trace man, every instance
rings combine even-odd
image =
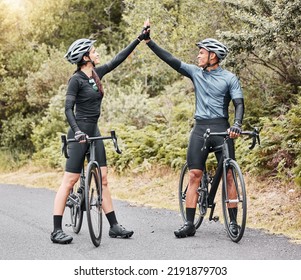
[[[179,73],[191,79],[194,85],[196,102],[195,117],[195,122],[194,127],[191,132],[187,154],[187,161],[189,169],[189,182],[186,199],[186,218],[187,222],[179,229],[174,232],[177,237],[181,237],[194,236],[196,230],[194,224],[194,220],[198,196],[197,189],[201,180],[206,160],[208,156],[208,149],[202,150],[204,141],[203,136],[207,128],[210,128],[212,132],[223,132],[228,130],[230,138],[229,145],[230,155],[233,160],[235,156],[233,138],[237,138],[240,134],[244,112],[244,105],[243,94],[238,80],[236,76],[230,72],[221,68],[219,64],[228,55],[228,50],[226,46],[214,39],[208,38],[196,44],[199,48],[198,58],[198,66],[182,62],[160,47],[150,38],[150,25],[148,21],[148,35],[145,40],[148,46],[158,57],[164,61]],[[237,211],[237,204],[231,203],[228,209],[231,221],[230,228],[233,234],[237,234],[238,230],[236,221]],[[208,138],[207,147],[214,147],[223,144],[223,137],[217,136]],[[232,99],[235,109],[234,124],[230,127],[228,120],[229,103]],[[233,183],[229,178],[230,187],[228,191],[230,195],[235,192]],[[221,155],[217,152],[216,156],[219,161]]]

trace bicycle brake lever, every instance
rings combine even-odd
[[[249,148],[250,150],[254,148],[256,144],[257,141],[260,146],[260,144],[259,131],[257,127],[255,127],[252,133],[252,136],[251,136],[253,140],[251,146]]]
[[[64,154],[65,158],[69,158],[68,152],[67,149],[67,140],[66,135],[61,135],[62,147],[62,154]]]
[[[260,146],[260,138],[258,133],[257,137],[257,141],[259,146]]]
[[[115,131],[111,131],[111,137],[114,145],[115,151],[119,154],[121,154],[122,153],[118,146],[117,139],[117,137]]]
[[[249,147],[250,151],[251,150],[255,147],[256,143],[256,137],[253,133],[252,136],[252,143]]]
[[[260,141],[259,130],[256,126],[254,129],[256,133],[256,136],[259,147],[260,145]]]

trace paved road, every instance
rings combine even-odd
[[[119,200],[114,201],[118,219],[125,227],[134,229],[135,233],[131,239],[113,239],[108,237],[108,223],[104,218],[104,232],[101,246],[96,248],[91,244],[85,217],[82,230],[79,235],[74,234],[70,228],[65,228],[66,232],[73,234],[75,240],[69,245],[52,244],[49,237],[52,229],[52,209],[55,192],[46,189],[26,188],[21,185],[0,185],[0,260],[7,260],[126,260],[239,260],[301,260],[301,245],[293,244],[284,236],[267,234],[262,231],[247,228],[243,239],[237,244],[232,242],[227,236],[221,224],[205,222],[198,230],[194,238],[178,239],[174,237],[173,230],[179,227],[182,222],[178,212],[159,209],[153,209],[145,207],[138,207]],[[63,224],[69,222],[69,215],[66,211]]]

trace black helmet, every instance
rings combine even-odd
[[[199,48],[203,48],[210,52],[214,52],[220,60],[223,60],[227,55],[229,50],[228,49],[225,45],[220,42],[216,40],[211,38],[208,38],[201,41],[196,44]]]
[[[71,63],[74,64],[79,63],[82,59],[85,53],[89,52],[91,50],[92,46],[96,41],[97,40],[93,40],[82,38],[83,39],[79,39],[72,43],[64,57]]]

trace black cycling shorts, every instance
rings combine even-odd
[[[81,170],[84,163],[86,152],[88,150],[89,144],[85,143],[72,142],[68,144],[68,151],[69,157],[66,162],[65,171],[73,173],[81,173]],[[100,132],[96,122],[92,122],[76,121],[81,131],[85,133],[91,137],[100,136]],[[96,160],[100,166],[107,166],[106,158],[106,154],[104,144],[102,140],[96,140],[95,154]],[[74,131],[70,128],[67,135],[68,139],[74,138]]]
[[[189,144],[187,154],[187,162],[189,170],[194,169],[204,170],[210,147],[213,148],[219,146],[223,144],[224,136],[210,136],[206,141],[206,149],[202,150],[204,143],[204,135],[207,129],[209,128],[211,132],[224,132],[230,127],[229,122],[225,119],[219,118],[221,119],[200,120],[196,120],[193,128],[190,134]],[[229,138],[228,143],[230,158],[235,159],[234,140]],[[222,151],[215,153],[217,160],[219,161],[222,155]]]

